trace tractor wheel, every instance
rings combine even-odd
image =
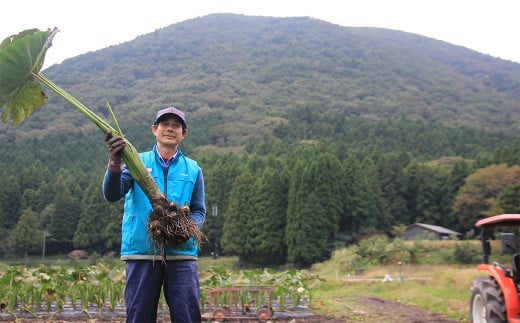
[[[470,315],[470,321],[474,323],[498,323],[507,322],[504,296],[495,280],[490,277],[479,277],[473,280],[471,288]]]

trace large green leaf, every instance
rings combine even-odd
[[[5,38],[0,45],[0,108],[2,121],[7,122],[12,117],[14,125],[18,124],[24,120],[35,110],[45,104],[46,98],[39,82],[35,79],[34,74],[38,74],[43,65],[46,51],[51,45],[52,39],[58,31],[56,28],[43,32],[36,29],[31,29],[23,31],[16,35]]]

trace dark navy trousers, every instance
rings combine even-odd
[[[160,260],[126,260],[126,284],[124,297],[127,314],[127,322],[157,322],[158,305],[162,287],[170,312],[171,322],[185,323],[202,321],[201,316],[198,271],[197,262],[190,260],[171,260],[164,262]]]

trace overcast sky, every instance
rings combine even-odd
[[[138,36],[172,24],[213,13],[233,13],[260,16],[289,17],[312,17],[342,26],[377,27],[405,31],[433,38],[469,48],[485,54],[520,63],[520,0],[336,0],[300,1],[286,0],[145,0],[86,0],[82,1],[64,0],[9,0],[2,3],[2,14],[0,20],[0,38],[2,39],[26,29],[35,28],[42,30],[57,27],[60,31],[54,39],[53,46],[47,53],[45,67],[75,56],[132,40]]]

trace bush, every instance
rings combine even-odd
[[[452,255],[453,259],[451,260],[460,264],[467,264],[478,263],[481,252],[480,248],[476,245],[468,242],[462,242],[455,244]]]
[[[358,245],[356,251],[355,251],[359,258],[364,259],[370,262],[377,261],[378,264],[383,264],[387,259],[391,258],[386,249],[386,248],[389,243],[388,238],[384,235],[376,235],[369,238],[361,240]]]

